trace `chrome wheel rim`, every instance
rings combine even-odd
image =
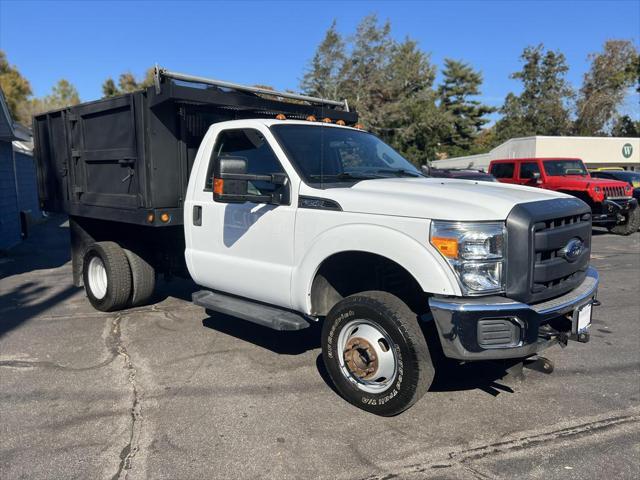
[[[94,297],[99,300],[100,300],[106,296],[108,283],[106,269],[102,260],[99,257],[95,256],[90,259],[88,270],[88,277],[89,287]]]
[[[361,390],[368,393],[382,393],[392,385],[398,375],[398,363],[396,353],[396,347],[382,327],[369,320],[357,319],[349,322],[343,327],[338,336],[337,349],[341,371],[344,377]]]

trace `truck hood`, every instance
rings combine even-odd
[[[505,220],[515,204],[558,198],[571,198],[564,194],[532,187],[457,179],[431,178],[392,178],[361,181],[348,188],[333,188],[324,190],[323,195],[315,195],[336,200],[344,211],[373,214],[459,221]]]
[[[608,179],[568,175],[570,176],[561,176],[547,177],[546,183],[550,184],[583,189],[587,190],[590,186],[611,187],[625,187],[628,183],[621,181]]]

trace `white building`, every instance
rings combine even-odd
[[[571,137],[534,136],[511,139],[496,147],[488,153],[435,161],[431,164],[436,168],[469,168],[487,170],[491,160],[513,158],[529,158],[562,157],[581,158],[589,168],[605,167],[610,166],[622,167],[626,169],[640,171],[640,138],[622,137]]]

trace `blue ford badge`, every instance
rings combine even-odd
[[[583,242],[578,238],[572,238],[559,252],[560,255],[570,262],[575,261],[581,254],[583,252],[584,246]]]

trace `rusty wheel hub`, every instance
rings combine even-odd
[[[369,380],[375,375],[378,369],[378,360],[374,347],[366,340],[359,337],[352,337],[347,343],[343,352],[346,365],[352,374],[363,380]]]

